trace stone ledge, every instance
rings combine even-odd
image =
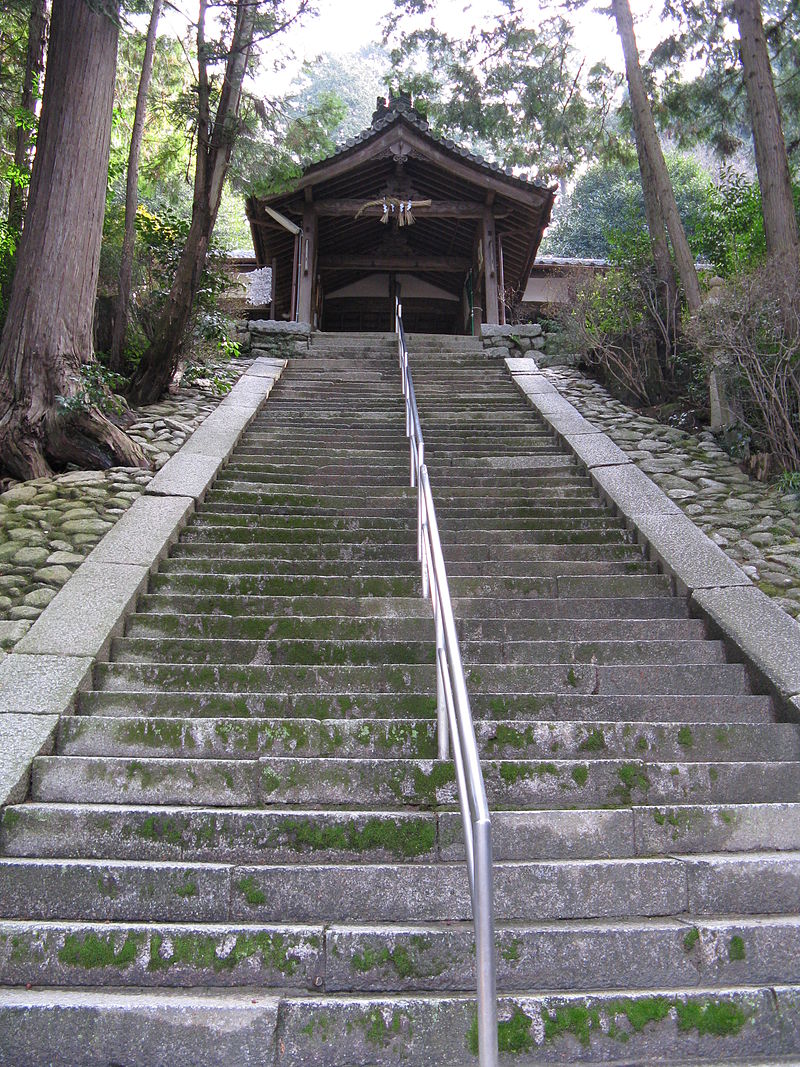
[[[506,365],[513,376],[520,375],[536,375],[544,380],[543,376],[539,374],[538,367],[533,357],[527,356],[506,356],[505,361]]]
[[[308,323],[261,319],[247,321],[247,328],[253,333],[265,335],[287,335],[308,338],[311,333],[311,328]]]
[[[800,625],[769,598],[752,584],[739,588],[697,590],[692,597],[693,602],[724,636],[738,647],[768,683],[795,713],[795,721],[800,722]]]
[[[681,510],[648,476],[632,463],[618,466],[594,468],[591,473],[592,480],[604,499],[629,518],[634,519],[639,515],[684,515]],[[599,432],[595,429],[595,435]]]
[[[599,467],[614,467],[631,465],[631,461],[621,449],[604,434],[562,433],[558,435],[589,471]]]
[[[105,562],[94,562],[86,560],[64,586],[21,641],[15,646],[15,653],[21,654],[95,657],[105,654],[112,638],[121,630],[123,617],[131,607],[146,584],[152,565]]]
[[[190,497],[196,502],[202,501],[208,489],[218,473],[222,460],[212,456],[196,455],[185,455],[182,450],[167,463],[146,488],[146,495]]]
[[[11,652],[0,664],[0,714],[56,715],[69,712],[80,690],[88,685],[93,665],[92,657],[22,654]]]
[[[180,533],[194,509],[194,500],[186,496],[164,497],[149,497],[145,495],[138,499],[87,557],[86,563],[131,564],[152,567],[163,558]]]
[[[3,755],[0,764],[0,806],[22,802],[27,794],[32,760],[39,755],[49,754],[53,751],[55,734],[59,719],[58,715],[40,715],[5,713],[0,715],[0,751]]]
[[[722,589],[739,586],[752,587],[750,579],[731,559],[686,516],[680,513],[638,514],[629,518],[629,524],[635,528],[641,542],[649,546],[651,557],[661,564],[676,580],[681,594],[703,589]]]

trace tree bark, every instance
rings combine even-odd
[[[145,121],[148,92],[152,74],[157,30],[163,0],[154,0],[147,32],[144,56],[138,89],[129,155],[126,182],[125,226],[118,285],[118,296],[115,312],[110,355],[111,370],[122,372],[125,368],[123,349],[128,321],[128,312],[132,279],[135,238],[135,220],[138,203],[138,181],[139,161]]]
[[[767,254],[768,258],[784,275],[796,301],[800,282],[800,239],[793,198],[791,179],[780,114],[764,32],[759,0],[735,0],[734,7],[740,35],[740,54],[752,126],[757,170],[761,194]]]
[[[41,80],[44,69],[49,21],[49,0],[32,0],[31,12],[29,18],[25,68],[20,103],[21,110],[32,117],[36,115],[36,106],[41,94]],[[17,125],[14,160],[15,166],[21,173],[30,174],[31,162],[32,129],[26,124]],[[27,202],[27,189],[12,181],[9,193],[8,220],[9,227],[17,232],[21,231]]]
[[[613,10],[624,54],[635,136],[646,205],[651,204],[647,210],[648,228],[652,213],[658,237],[651,232],[656,270],[671,297],[674,292],[674,272],[670,263],[669,272],[664,259],[664,248],[659,244],[665,227],[669,234],[681,283],[690,312],[698,311],[702,301],[700,287],[693,259],[678,210],[646,92],[640,64],[629,0],[613,0]],[[662,220],[660,227],[657,221],[658,214]],[[668,288],[670,276],[672,289]],[[665,257],[669,259],[668,248]]]
[[[117,0],[112,0],[103,12],[85,0],[55,0],[44,94],[26,221],[18,250],[17,269],[0,346],[0,462],[11,475],[24,479],[45,476],[69,462],[103,468],[115,462],[147,467],[143,452],[101,413],[81,399],[81,366],[92,359],[92,325],[105,201],[118,33]]]
[[[207,70],[205,31],[206,0],[200,0],[197,40],[198,54],[198,107],[197,148],[192,219],[188,236],[165,307],[160,317],[153,340],[143,355],[132,381],[128,397],[133,404],[155,402],[166,389],[176,369],[179,351],[205,266],[209,244],[216,220],[235,137],[242,87],[253,39],[257,5],[250,0],[237,0],[236,15],[221,92],[213,124],[210,118],[210,94]]]

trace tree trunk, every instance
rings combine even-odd
[[[138,203],[138,180],[139,160],[146,113],[147,96],[152,75],[157,29],[163,0],[154,0],[147,34],[144,56],[138,89],[129,155],[126,183],[125,225],[118,285],[118,295],[115,313],[110,355],[111,370],[122,372],[125,366],[123,350],[128,321],[128,311],[132,278],[135,237],[135,220]]]
[[[144,453],[120,430],[81,397],[80,367],[92,358],[92,325],[105,201],[118,31],[118,14],[115,0],[102,12],[87,0],[55,0],[43,103],[26,220],[18,251],[16,276],[0,346],[0,458],[5,470],[21,479],[45,476],[69,462],[103,468],[116,461],[127,465],[148,466]]]
[[[25,68],[20,103],[20,107],[26,117],[35,118],[36,106],[41,94],[41,80],[44,68],[49,20],[49,0],[33,0],[29,20]],[[25,122],[16,127],[16,137],[14,163],[18,171],[25,174],[30,174],[31,161],[32,127]],[[12,181],[9,194],[8,219],[9,228],[21,232],[27,200],[27,188]]]
[[[207,0],[200,0],[197,40],[198,50],[198,122],[197,149],[192,220],[189,233],[165,307],[160,317],[153,340],[143,355],[127,396],[132,403],[147,403],[156,401],[167,387],[175,371],[180,347],[204,270],[209,244],[217,216],[236,132],[241,91],[253,38],[257,5],[250,0],[237,0],[236,18],[229,49],[224,79],[213,124],[210,120],[209,86],[207,72],[207,49],[204,35]]]
[[[761,194],[767,256],[787,279],[789,291],[794,291],[794,300],[800,285],[800,242],[789,168],[779,109],[763,27],[759,0],[735,0],[734,7],[740,35],[740,52],[752,126],[757,170]]]
[[[624,53],[633,120],[646,203],[650,200],[657,205],[657,209],[669,234],[684,294],[690,311],[696,312],[701,304],[701,293],[694,262],[680,217],[655,126],[642,75],[629,0],[613,0],[613,10]],[[659,276],[666,284],[666,264],[659,263],[664,251],[659,249],[656,265]],[[669,273],[674,287],[674,274],[670,265]],[[648,227],[650,224],[650,211],[648,211]],[[657,251],[654,244],[654,259]]]

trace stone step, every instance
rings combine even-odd
[[[182,615],[138,613],[127,617],[126,636],[139,638],[194,637],[223,639],[276,640],[294,639],[381,640],[395,641],[432,639],[434,632],[432,619],[335,616],[296,616],[292,617],[186,614]],[[518,643],[526,641],[671,641],[703,640],[707,631],[702,620],[688,619],[617,620],[536,620],[468,619],[456,624],[461,638],[466,641],[492,641]]]
[[[426,812],[235,808],[30,802],[6,809],[0,827],[3,855],[25,857],[94,857],[252,864],[255,858],[266,864],[403,863],[443,861],[464,863],[462,816],[454,811]],[[746,901],[767,900],[773,883],[760,877],[764,869],[776,871],[775,854],[800,852],[800,804],[776,802],[755,804],[647,806],[610,809],[548,809],[528,811],[499,810],[491,813],[494,860],[594,859],[701,854],[703,864],[721,866],[728,853],[744,909]],[[776,893],[793,892],[793,883],[775,880]],[[727,903],[726,909],[735,912],[741,905]],[[696,908],[706,907],[698,895]],[[716,891],[727,892],[722,881]]]
[[[265,759],[124,758],[69,756],[44,756],[33,761],[31,796],[38,801],[111,803],[119,800],[140,804],[197,804],[228,807],[276,804],[317,807],[338,806],[365,808],[376,805],[428,807],[457,804],[454,774],[451,762],[411,759],[269,757]],[[612,760],[584,761],[482,760],[489,805],[505,808],[557,808],[568,802],[578,807],[651,805],[793,802],[800,796],[800,767],[794,762],[656,762]]]
[[[435,692],[435,670],[433,664],[310,666],[305,665],[173,664],[100,663],[95,668],[95,687],[118,691],[192,691],[208,689],[231,693],[281,692],[314,689],[320,696],[365,693],[406,694]],[[543,663],[535,665],[537,692],[604,696],[648,694],[738,695],[747,692],[748,676],[742,664],[580,664]],[[530,693],[534,668],[523,665],[482,664],[467,668],[466,675],[470,693],[499,696]]]
[[[77,920],[90,915],[93,921],[123,922],[282,923],[354,922],[468,922],[471,918],[469,883],[462,863],[358,864],[228,865],[224,864],[95,860],[0,858],[0,919]],[[495,865],[493,882],[497,898],[496,917],[502,922],[662,916],[682,913],[693,896],[698,865],[703,889],[709,883],[713,900],[714,880],[700,860],[650,859],[617,859],[538,862],[500,862]],[[785,892],[771,892],[777,911],[792,913],[797,908],[798,854],[786,852],[758,865],[757,874],[774,876]],[[728,862],[720,876],[731,874],[735,881],[725,889],[725,899],[732,898],[738,869]]]
[[[7,984],[92,986],[100,979],[105,986],[176,987],[259,985],[263,987],[341,992],[471,991],[475,985],[472,923],[454,923],[446,927],[422,923],[375,926],[220,923],[207,924],[40,921],[4,921],[0,925],[0,979]],[[680,919],[665,918],[497,924],[498,988],[503,991],[607,990],[800,982],[800,919],[796,916],[745,917],[710,919],[688,916]]]
[[[215,542],[231,544],[267,544],[278,543],[335,544],[341,546],[378,544],[385,541],[392,544],[399,538],[414,532],[407,521],[379,523],[374,520],[328,520],[322,524],[315,520],[304,523],[294,519],[281,523],[278,517],[272,517],[269,523],[254,524],[247,516],[202,514],[182,533],[185,544]],[[625,545],[630,543],[621,529],[608,524],[595,530],[513,528],[508,530],[501,526],[478,528],[470,532],[470,540],[481,544],[492,539],[498,545]],[[443,545],[447,548],[453,541],[464,538],[463,528],[441,529]]]
[[[254,720],[213,717],[174,717],[75,716],[61,722],[58,737],[58,752],[67,755],[89,755],[170,757],[185,752],[196,758],[229,758],[277,755],[434,758],[437,753],[436,727],[433,719],[341,719],[336,721],[288,717]],[[724,760],[734,754],[740,760],[794,760],[800,758],[800,727],[795,724],[698,724],[564,721],[477,720],[476,735],[480,751],[487,757],[506,759],[616,759],[701,761]]]
[[[189,637],[117,638],[112,641],[110,660],[116,663],[145,664],[203,664],[306,665],[312,666],[422,664],[435,662],[435,645],[429,633],[416,639],[399,642],[337,638],[329,641],[291,636],[256,640]],[[727,662],[725,647],[721,641],[702,640],[686,641],[645,640],[576,642],[572,641],[469,641],[463,641],[461,650],[464,661],[473,670],[480,670],[482,665],[569,664],[723,664]]]
[[[94,986],[99,982],[106,986],[166,987],[195,986],[239,986],[256,985],[264,988],[309,989],[322,986],[324,979],[324,932],[321,926],[175,923],[163,924],[134,924],[91,922],[44,922],[0,921],[0,981],[7,984]]]
[[[473,997],[430,994],[376,996],[272,997],[229,990],[205,994],[189,991],[5,990],[0,993],[0,1057],[13,1050],[15,1067],[40,1067],[45,1062],[79,1062],[86,1067],[106,1067],[110,1062],[137,1062],[175,1067],[192,1067],[201,1062],[211,1067],[270,1062],[280,1027],[281,1060],[290,1067],[340,1067],[345,1060],[349,1067],[374,1067],[377,1045],[383,1063],[434,1063],[443,1067],[473,1067],[475,1035]],[[559,1062],[569,1053],[571,1063],[602,1063],[626,1067],[632,1062],[668,1063],[676,1067],[730,1067],[735,1064],[763,1067],[798,1063],[795,1055],[773,1057],[771,1050],[796,1047],[797,987],[783,986],[777,992],[759,987],[667,990],[600,994],[509,995],[500,997],[500,1047],[523,1066]],[[623,1048],[630,1055],[617,1059]]]
[[[337,561],[354,564],[363,561],[412,561],[418,567],[416,539],[412,530],[405,540],[353,544],[319,543],[313,546],[274,542],[267,545],[238,543],[230,544],[218,541],[182,543],[172,550],[168,562],[172,565],[192,560],[226,560],[230,561],[271,560],[288,560],[307,563]],[[485,564],[505,561],[509,563],[564,562],[644,561],[641,550],[630,544],[562,545],[499,545],[478,543],[466,545],[448,545],[446,563],[449,568],[459,563]]]
[[[83,714],[110,716],[201,717],[248,718],[291,717],[328,719],[368,718],[381,719],[434,717],[436,708],[435,697],[428,693],[324,695],[309,689],[269,693],[230,693],[216,689],[211,691],[191,690],[184,693],[160,693],[156,691],[86,692],[79,695],[79,708]],[[470,693],[471,705],[475,719],[522,721],[534,719],[589,722],[620,721],[695,723],[770,723],[775,721],[775,710],[769,697],[748,695],[662,696],[620,695],[599,696],[556,693],[495,695]]]

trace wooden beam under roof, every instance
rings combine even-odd
[[[426,256],[378,255],[357,255],[340,254],[319,257],[319,270],[425,271],[436,273],[455,273],[466,272],[470,266],[470,262],[467,258]]]
[[[502,196],[525,204],[540,203],[551,198],[554,191],[533,184],[521,185],[515,181],[503,180],[499,173],[489,170],[474,162],[453,158],[444,146],[439,146],[435,140],[416,131],[407,123],[401,121],[392,124],[375,138],[369,138],[357,148],[343,152],[317,164],[312,164],[294,186],[295,191],[329,180],[354,168],[383,151],[391,151],[396,154],[407,153],[412,150],[421,156],[469,183],[493,191]]]
[[[411,207],[415,217],[452,218],[483,218],[484,205],[480,202],[472,201],[433,201],[431,205]],[[349,199],[325,199],[315,202],[315,209],[320,217],[354,217],[360,211],[362,217],[382,217],[383,209],[381,205],[367,208],[363,207],[365,200]],[[369,199],[377,199],[383,194],[379,194]],[[500,212],[497,217],[505,217],[505,213]]]

